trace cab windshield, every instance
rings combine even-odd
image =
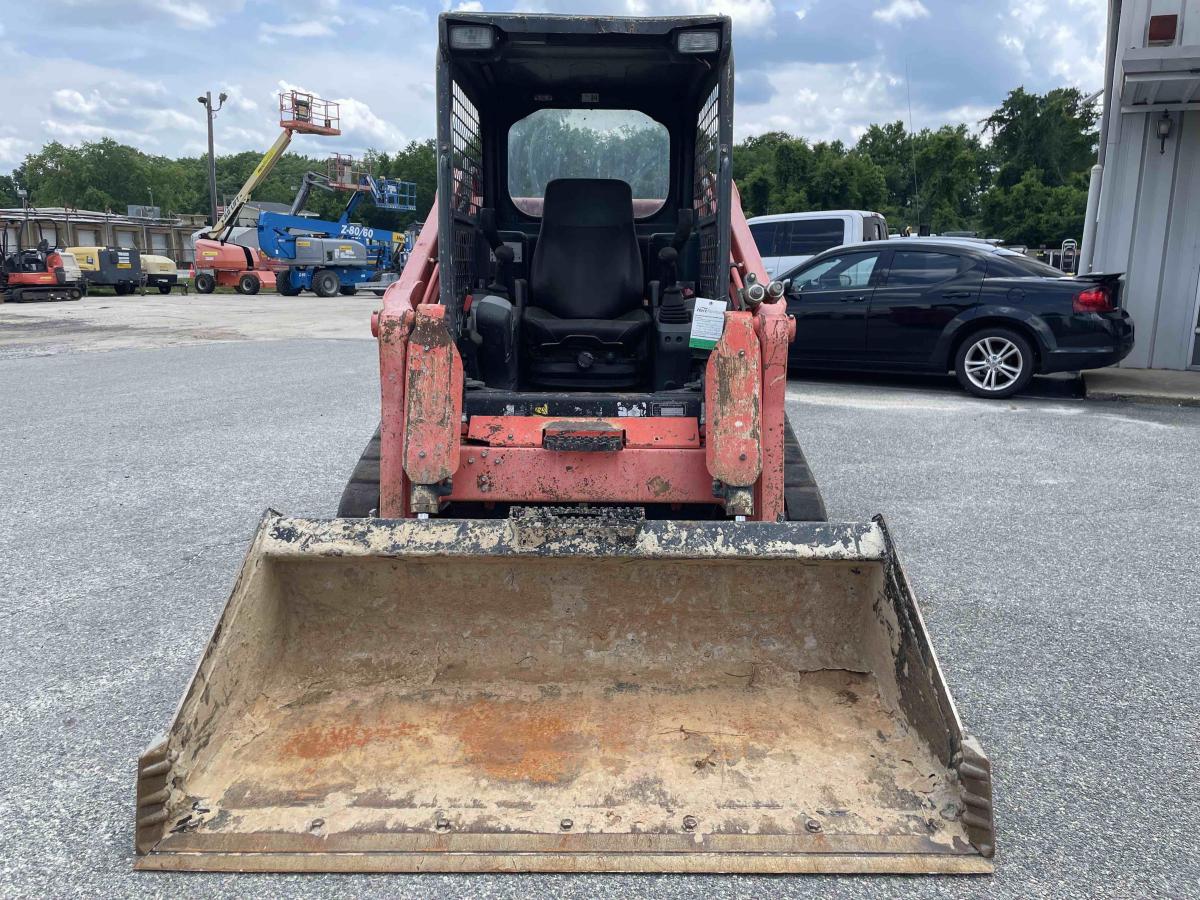
[[[636,217],[645,217],[659,210],[667,197],[669,185],[670,144],[667,128],[643,113],[632,110],[581,109],[541,109],[514,123],[508,134],[508,189],[514,205],[529,216],[540,216],[546,184],[557,178],[602,178],[623,180],[631,186]]]

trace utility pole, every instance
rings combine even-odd
[[[27,242],[29,235],[29,203],[28,192],[25,188],[18,186],[17,190],[17,194],[22,204],[24,212],[24,222],[22,228],[21,234],[18,240],[18,249],[22,249],[28,246]]]
[[[912,153],[912,168],[914,188],[913,200],[918,236],[920,233],[920,208],[919,189],[917,173],[917,163],[916,136],[913,125],[913,120],[911,96],[911,86],[908,57],[905,57],[906,87],[908,102],[909,132],[909,140]]]
[[[219,93],[218,104],[214,109],[210,90],[203,95],[197,97],[197,101],[205,107],[207,123],[208,151],[208,171],[210,194],[210,223],[215,225],[217,218],[217,200],[213,118],[222,107],[227,98],[227,94],[223,92]]]

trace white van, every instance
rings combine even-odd
[[[769,277],[776,278],[820,252],[840,245],[888,238],[887,224],[883,215],[875,212],[856,210],[839,210],[776,214],[755,217],[747,220]]]

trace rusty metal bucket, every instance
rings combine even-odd
[[[850,525],[646,522],[605,513],[584,520],[527,510],[506,521],[301,520],[266,514],[233,592],[170,728],[139,759],[136,838],[139,869],[262,871],[989,872],[993,847],[990,768],[977,743],[964,735],[883,522]]]

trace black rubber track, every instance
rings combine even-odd
[[[827,521],[827,514],[821,494],[803,452],[790,421],[787,421],[785,432],[784,486],[785,494],[785,514],[788,521]]]
[[[785,434],[785,508],[788,521],[827,521],[827,515],[820,492],[789,421]],[[341,497],[337,514],[340,518],[365,518],[377,513],[380,499],[379,481],[380,475],[380,435],[378,427],[364,450]]]
[[[377,514],[380,501],[380,432],[378,427],[364,450],[353,471],[339,502],[337,514],[338,518],[364,518]]]

